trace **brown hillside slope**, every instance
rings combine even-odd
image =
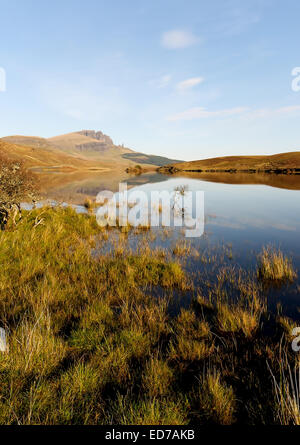
[[[45,138],[30,136],[16,135],[12,135],[14,136],[9,136],[1,138],[1,140],[7,142],[11,144],[40,148],[52,151],[58,148],[53,145],[53,144],[46,139]]]
[[[98,163],[77,157],[70,156],[58,150],[47,150],[35,147],[25,146],[14,144],[12,144],[0,139],[0,153],[11,159],[21,162],[28,168],[34,168],[49,169],[53,168],[61,170],[107,170],[110,166],[102,165],[99,161]]]
[[[169,164],[179,162],[176,160],[163,157],[164,156],[151,155],[134,151],[122,145],[115,145],[110,137],[104,134],[100,131],[88,130],[81,130],[81,131],[70,133],[63,135],[57,136],[47,139],[47,141],[62,150],[73,155],[79,155],[88,159],[92,159],[116,163],[117,167],[131,168],[140,163],[146,170]]]
[[[44,138],[18,135],[1,138],[0,142],[8,144],[5,148],[2,146],[2,151],[6,151],[6,155],[14,159],[22,160],[30,168],[48,168],[58,166],[66,170],[67,168],[83,170],[90,169],[101,169],[126,170],[126,168],[135,166],[139,162],[143,163],[145,169],[156,168],[161,164],[152,165],[151,159],[145,155],[133,152],[132,150],[119,147],[113,145],[102,147],[101,142],[77,133],[71,133],[69,134],[49,139]],[[136,155],[133,159],[122,157],[125,155]],[[109,140],[110,138],[104,135]],[[55,140],[55,144],[52,140]]]
[[[60,149],[71,154],[79,154],[87,158],[98,158],[112,160],[117,157],[122,159],[121,155],[125,153],[130,153],[132,150],[119,146],[115,146],[110,138],[100,132],[92,132],[92,131],[83,130],[83,131],[65,134],[47,139],[47,141]],[[100,133],[104,136],[102,137],[98,136]]]
[[[134,151],[126,147],[114,144],[111,138],[100,131],[88,130],[82,130],[80,131],[61,135],[49,138],[45,138],[26,136],[10,136],[2,138],[3,141],[13,144],[24,146],[37,148],[46,151],[58,151],[74,157],[91,161],[100,162],[107,167],[115,169],[121,169],[132,168],[138,164],[142,164],[143,168],[147,170],[161,166],[175,163],[180,161],[155,155],[149,155]]]
[[[268,172],[285,171],[290,170],[295,171],[299,170],[300,174],[300,152],[290,152],[267,156],[234,156],[220,157],[188,162],[178,163],[161,168],[167,171],[202,171],[206,172],[211,171],[219,172],[232,171],[257,171]]]
[[[76,132],[49,138],[49,139],[38,137],[15,135],[2,138],[2,140],[9,143],[51,151],[58,151],[62,153],[82,159],[101,161],[107,161],[111,163],[117,160],[123,165],[128,165],[132,164],[123,160],[122,155],[126,153],[131,153],[131,150],[115,146],[108,136],[104,135],[101,140],[87,136],[81,132]]]

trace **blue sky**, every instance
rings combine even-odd
[[[6,92],[0,92],[0,136],[15,134],[34,135],[46,137],[83,129],[97,129],[109,134],[116,143],[122,143],[136,150],[188,160],[224,155],[245,154],[263,154],[299,150],[300,93],[292,90],[292,68],[300,66],[300,4],[299,0],[166,0],[51,0],[0,0],[0,66],[6,71]]]

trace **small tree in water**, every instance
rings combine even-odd
[[[0,227],[2,231],[10,220],[14,226],[17,220],[21,215],[21,201],[31,202],[31,203],[36,201],[37,193],[37,182],[35,177],[32,173],[28,172],[20,162],[10,160],[0,154]]]

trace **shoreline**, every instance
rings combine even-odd
[[[158,172],[167,174],[171,174],[183,172],[188,173],[228,173],[232,174],[241,173],[256,174],[254,173],[261,174],[274,174],[279,175],[277,174],[292,175],[300,175],[300,169],[296,168],[292,169],[285,168],[279,169],[280,168],[274,169],[237,169],[233,168],[225,169],[178,169],[172,166],[170,167],[161,167],[157,169]]]

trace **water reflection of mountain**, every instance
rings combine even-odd
[[[203,172],[202,173],[196,172],[179,172],[171,175],[174,177],[186,177],[199,180],[218,183],[243,185],[265,185],[278,188],[293,190],[300,190],[300,175],[290,174],[283,174],[251,173],[225,173],[217,172],[219,173]]]
[[[171,178],[163,174],[157,173],[148,173],[144,174],[135,176],[128,176],[128,179],[124,182],[127,182],[128,186],[137,186],[149,183],[157,183],[166,181]]]
[[[296,190],[300,190],[300,175],[269,174],[229,173],[208,173],[182,172],[171,175],[153,172],[149,172],[136,176],[130,175],[122,170],[99,172],[86,171],[55,174],[50,172],[44,173],[39,175],[41,184],[43,197],[79,204],[82,204],[87,197],[94,198],[100,191],[109,190],[113,192],[118,192],[120,182],[126,182],[129,188],[143,185],[149,183],[157,183],[164,182],[172,178],[181,177],[217,183],[243,185],[265,185],[283,189]]]
[[[113,192],[118,192],[120,182],[126,182],[129,188],[149,183],[163,182],[169,179],[168,176],[151,172],[136,176],[132,176],[121,170],[103,172],[79,171],[67,173],[62,173],[58,175],[51,172],[44,173],[38,175],[40,180],[42,193],[43,197],[71,203],[82,204],[87,197],[94,198],[100,191],[109,190]]]

